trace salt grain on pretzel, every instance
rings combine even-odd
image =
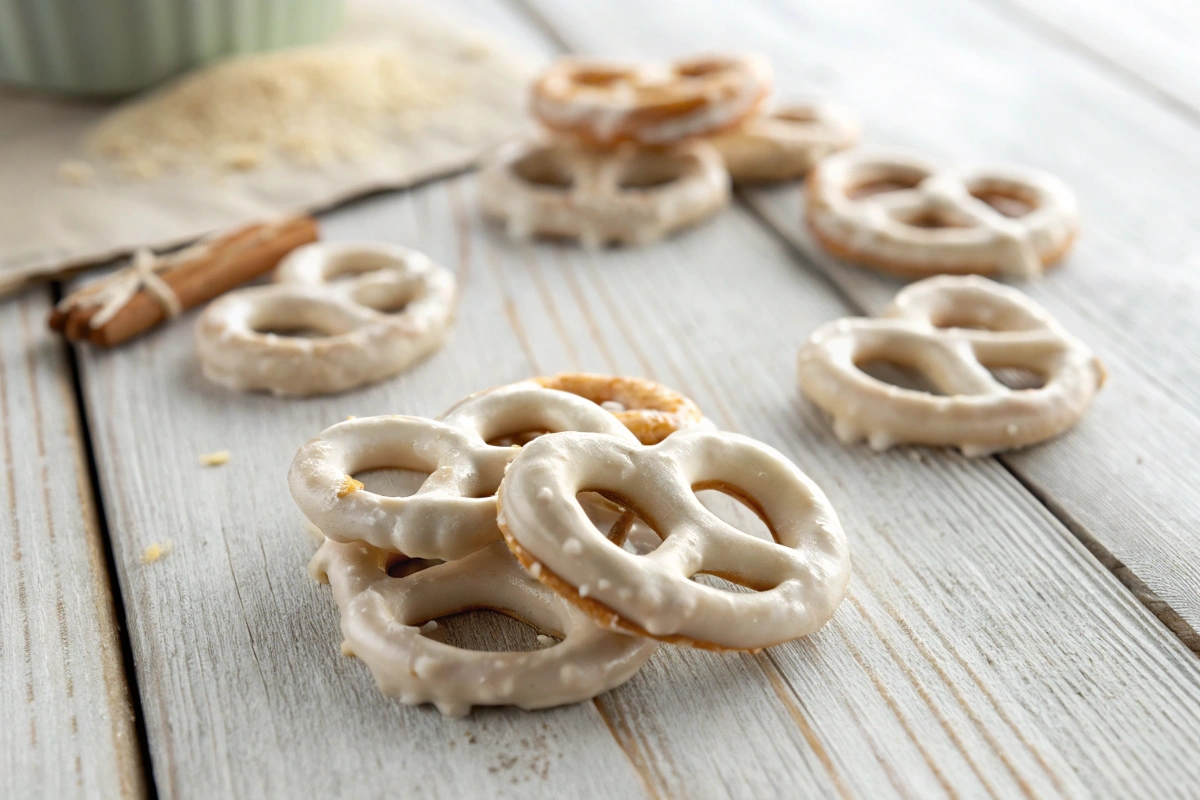
[[[848,589],[850,565],[847,543],[835,513],[820,489],[778,452],[744,436],[700,430],[683,430],[651,448],[605,435],[569,432],[542,436],[525,446],[511,464],[498,493],[500,527],[510,548],[531,573],[584,610],[603,625],[672,642],[714,649],[756,650],[812,633],[829,620]],[[663,538],[663,543],[647,555],[635,555],[618,546],[591,523],[577,496],[584,491],[597,492],[633,511]],[[746,501],[766,523],[776,541],[767,542],[726,524],[700,503],[694,491],[716,488]],[[749,593],[723,591],[691,580],[697,572],[716,575],[757,590]]]
[[[421,253],[398,246],[378,243],[314,244],[293,250],[277,268],[275,285],[249,288],[227,294],[207,307],[197,326],[197,349],[205,375],[215,382],[240,390],[267,390],[279,395],[300,396],[344,391],[395,375],[440,347],[453,319],[456,285],[453,275]],[[315,329],[317,337],[269,332]]]
[[[561,58],[544,71],[533,83],[531,106],[534,116],[550,129],[565,132],[603,147],[630,141],[642,145],[661,145],[710,134],[732,127],[753,113],[766,98],[772,85],[772,72],[766,60],[757,56],[707,56],[662,63],[624,64],[577,58]]]
[[[344,653],[360,658],[372,672],[382,692],[410,705],[431,702],[446,716],[464,716],[474,705],[515,705],[529,710],[587,700],[626,681],[656,651],[656,641],[602,630],[585,615],[527,574],[499,541],[456,561],[437,564],[402,577],[389,577],[388,562],[398,557],[362,544],[341,544],[327,540],[313,559],[309,569],[318,580],[330,582],[340,611]],[[517,618],[539,630],[539,641],[549,645],[530,652],[487,652],[454,647],[421,635],[434,618],[474,609],[492,609]]]
[[[836,435],[846,444],[865,438],[878,451],[900,442],[959,447],[966,456],[978,456],[1033,444],[1057,435],[1078,423],[1106,378],[1103,366],[1088,347],[1065,331],[1045,310],[1019,291],[976,276],[940,276],[911,285],[898,294],[882,319],[848,318],[829,323],[813,333],[799,354],[799,382],[804,393],[834,418]],[[922,373],[942,394],[902,388],[882,382],[862,371],[858,366],[876,359],[912,367]],[[988,368],[1023,368],[1045,380],[1040,388],[1013,390],[996,380]]]
[[[806,220],[823,247],[840,257],[906,276],[924,276],[940,273],[1001,273],[1026,277],[1035,276],[1067,254],[1080,225],[1075,195],[1061,180],[1044,172],[1011,166],[963,167],[941,163],[905,150],[865,147],[839,153],[822,161],[808,178]]]
[[[440,421],[408,416],[363,417],[334,425],[301,447],[294,459],[288,478],[291,495],[303,514],[331,539],[347,543],[359,541],[414,557],[449,559],[462,558],[501,537],[497,527],[495,494],[507,466],[520,448],[487,444],[501,437],[528,431],[592,431],[636,443],[636,439],[613,415],[585,399],[523,382],[475,395],[458,405]],[[416,494],[405,497],[383,496],[365,489],[343,492],[347,476],[373,468],[400,468],[430,473]]]
[[[753,116],[742,123],[710,139],[721,155],[734,183],[757,183],[796,180],[805,176],[817,162],[833,153],[852,146],[859,138],[860,126],[856,117],[848,111],[831,103],[810,101],[789,103],[758,116]]]
[[[484,214],[503,223],[512,238],[524,239],[533,235],[579,239],[585,246],[598,247],[606,243],[645,244],[708,217],[729,204],[729,178],[717,151],[705,142],[691,142],[659,150],[619,149],[615,151],[591,150],[552,136],[537,135],[501,146],[485,166],[481,176],[480,199]]]
[[[610,411],[645,445],[656,444],[679,429],[704,424],[708,422],[697,405],[690,399],[662,385],[642,378],[613,376],[585,373],[561,373],[556,375],[534,378],[535,382],[545,388],[568,392],[586,398]]]

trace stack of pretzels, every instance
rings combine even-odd
[[[607,243],[642,244],[710,216],[729,203],[730,181],[788,180],[803,175],[821,157],[851,144],[857,138],[857,123],[849,114],[826,103],[803,103],[766,111],[773,80],[770,64],[756,55],[722,55],[634,65],[572,58],[560,59],[539,76],[532,87],[531,110],[544,130],[500,148],[485,169],[481,181],[481,200],[484,213],[503,222],[511,236],[523,238],[533,235],[574,238],[593,248]]]
[[[299,508],[326,537],[309,569],[317,579],[330,583],[341,614],[344,653],[357,656],[370,668],[382,691],[408,704],[433,703],[446,715],[462,716],[474,705],[515,705],[531,710],[589,699],[626,681],[664,642],[716,650],[756,650],[807,635],[828,621],[847,591],[850,569],[847,543],[835,513],[821,490],[779,452],[747,437],[716,431],[692,401],[664,387],[639,379],[571,374],[525,381],[470,395],[437,419],[393,416],[353,419],[330,427],[298,450],[289,474],[290,491]],[[480,608],[502,611],[538,629],[542,650],[487,653],[456,648],[426,636],[437,617]],[[713,514],[694,494],[701,489],[719,489],[744,502],[765,522],[773,542],[741,531]],[[385,466],[429,473],[418,492],[404,498],[375,494],[353,477],[355,473]],[[699,573],[723,577],[745,589],[729,591],[692,580]]]

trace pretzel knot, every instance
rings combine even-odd
[[[806,215],[810,227],[823,246],[838,256],[906,276],[924,276],[937,273],[1003,273],[1027,277],[1036,276],[1067,253],[1079,228],[1076,195],[1057,177],[1033,170],[1008,166],[974,168],[949,166],[907,151],[882,148],[859,148],[834,155],[820,163],[809,178]]]
[[[531,108],[534,116],[550,129],[569,133],[603,147],[628,141],[643,145],[662,145],[723,130],[748,117],[767,97],[773,80],[769,63],[760,56],[706,56],[675,61],[638,65],[569,58],[560,59],[544,71],[533,83]]]
[[[601,433],[635,443],[633,435],[610,413],[588,400],[563,392],[549,391],[527,381],[473,395],[438,421],[411,416],[384,416],[349,420],[330,427],[298,450],[288,476],[290,492],[300,511],[330,539],[347,543],[361,541],[379,548],[420,558],[460,559],[501,537],[497,527],[495,494],[507,466],[519,451],[518,447],[493,445],[488,442],[522,432],[576,430]],[[360,471],[384,467],[416,470],[430,474],[416,493],[406,497],[386,497],[363,489],[344,491],[346,478]]]
[[[523,239],[533,235],[578,238],[585,246],[598,247],[609,242],[636,244],[648,242],[707,217],[729,204],[729,178],[718,153],[705,142],[691,142],[660,150],[640,150],[624,148],[609,152],[586,149],[552,137],[537,136],[503,145],[485,167],[481,177],[480,198],[485,215],[503,222],[510,236]]]
[[[719,151],[734,182],[738,184],[794,180],[804,177],[822,158],[853,145],[860,136],[860,124],[853,114],[831,103],[809,101],[790,103],[746,120],[737,126],[713,137],[710,141]]]
[[[473,705],[513,704],[530,710],[585,700],[623,683],[655,652],[656,641],[604,631],[578,610],[527,574],[499,541],[456,561],[441,563],[403,577],[389,577],[389,561],[398,558],[375,548],[326,540],[309,565],[314,578],[331,583],[340,610],[345,653],[357,656],[369,667],[383,693],[399,697],[405,704],[433,703],[447,716],[464,716]],[[418,626],[437,617],[480,608],[508,614],[561,641],[541,650],[526,652],[484,652],[453,647],[422,635]]]
[[[280,395],[308,395],[344,391],[394,375],[439,348],[452,321],[457,286],[452,274],[419,252],[385,243],[312,244],[294,250],[278,266],[274,285],[236,290],[225,295],[206,308],[197,328],[197,350],[207,378],[239,390],[267,390]],[[276,331],[317,331],[316,337],[272,333]]]
[[[849,318],[829,323],[814,332],[799,354],[800,387],[813,402],[834,417],[836,435],[847,444],[864,437],[879,451],[897,443],[955,446],[971,457],[1029,445],[1053,437],[1077,423],[1106,378],[1103,366],[1087,346],[1070,335],[1044,310],[1021,292],[977,276],[942,276],[915,283],[899,293],[881,319]],[[944,396],[890,385],[863,372],[857,365],[878,359],[915,368]],[[1040,388],[1013,390],[996,380],[988,368],[1019,368],[1031,371],[1045,382]]]
[[[543,436],[526,445],[510,466],[499,490],[499,525],[511,549],[530,573],[576,604],[603,626],[709,649],[755,650],[812,633],[828,620],[846,593],[850,572],[847,543],[835,513],[821,490],[777,451],[746,437],[703,430],[682,430],[653,447],[588,433],[567,432]],[[590,523],[577,495],[596,491],[641,517],[664,541],[646,556],[629,553]],[[773,543],[735,529],[703,506],[693,492],[711,487],[734,495],[752,507],[772,531]],[[716,575],[758,591],[728,592],[690,580],[697,572]]]

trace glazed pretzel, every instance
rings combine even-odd
[[[946,165],[905,150],[863,147],[833,155],[820,163],[808,179],[807,221],[820,244],[837,256],[901,275],[921,277],[938,273],[1002,273],[1026,277],[1035,276],[1067,254],[1079,227],[1076,196],[1062,181],[1044,172],[1009,166],[971,168]]]
[[[1019,291],[977,276],[940,276],[915,283],[901,291],[881,319],[849,318],[829,323],[813,333],[798,357],[801,390],[834,418],[836,435],[847,444],[864,437],[879,451],[898,443],[958,446],[966,456],[978,456],[1029,445],[1052,437],[1077,424],[1105,379],[1104,367],[1087,346],[1070,335],[1043,309]],[[892,386],[864,373],[857,365],[877,358],[917,368],[944,396]],[[1027,368],[1045,380],[1041,388],[1012,390],[995,379],[988,368]]]
[[[205,376],[218,383],[240,390],[267,390],[279,395],[301,396],[345,391],[399,373],[440,346],[453,319],[456,285],[453,275],[421,253],[398,246],[379,243],[315,244],[294,249],[278,266],[274,285],[242,289],[226,294],[208,306],[197,325],[197,349]],[[259,332],[270,329],[300,330],[308,328],[324,334],[315,338]]]
[[[446,716],[457,717],[467,714],[473,705],[514,705],[531,710],[589,699],[626,681],[656,651],[657,641],[608,632],[526,573],[500,541],[458,560],[438,564],[401,578],[388,576],[389,554],[372,547],[326,540],[309,565],[315,579],[330,583],[340,612],[345,654],[357,656],[369,667],[382,692],[409,705],[431,702]],[[544,649],[527,652],[487,652],[457,648],[423,636],[417,626],[437,617],[474,609],[492,609],[514,617],[562,641]]]
[[[643,444],[650,445],[658,443],[676,431],[683,428],[708,423],[696,404],[690,399],[660,384],[641,378],[611,376],[587,373],[560,373],[556,375],[533,378],[534,382],[545,388],[567,392],[586,398],[612,412]]]
[[[732,126],[749,116],[768,96],[773,79],[768,61],[758,56],[704,56],[669,62],[625,64],[574,58],[558,59],[535,80],[532,89],[531,111],[547,128],[568,133],[603,147],[624,142],[658,146],[690,138],[712,134]]]
[[[718,153],[705,142],[690,142],[663,150],[641,151],[624,147],[612,152],[589,150],[551,136],[538,135],[503,145],[485,167],[481,177],[480,198],[485,215],[503,222],[509,235],[520,240],[533,235],[579,239],[585,246],[598,247],[609,242],[644,244],[710,216],[728,204],[730,196],[729,179]]]
[[[353,419],[334,425],[301,447],[294,458],[288,478],[291,495],[303,514],[329,538],[343,543],[359,541],[414,558],[460,559],[501,537],[496,522],[496,492],[506,468],[520,448],[489,445],[489,441],[517,432],[577,430],[597,432],[635,443],[634,437],[610,413],[582,398],[523,382],[480,393],[459,404],[440,421],[408,416],[384,416]],[[385,467],[409,469],[431,473],[416,493],[406,497],[381,496],[355,485],[351,476],[359,471]]]
[[[779,107],[759,116],[753,116],[739,125],[709,139],[720,153],[735,184],[796,180],[805,176],[817,162],[831,154],[852,146],[859,138],[860,126],[856,117],[848,111],[831,103],[812,101],[797,101]]]
[[[509,546],[529,572],[587,612],[602,625],[676,643],[714,649],[755,650],[812,633],[830,618],[847,591],[850,569],[847,544],[836,515],[822,491],[778,452],[745,436],[701,430],[683,430],[652,447],[590,433],[548,434],[525,446],[509,468],[499,491],[499,524]],[[590,522],[577,497],[583,491],[598,492],[634,512],[663,538],[662,544],[644,556],[622,549]],[[764,541],[726,524],[699,502],[694,490],[718,488],[749,503],[773,532],[775,542]],[[702,571],[760,590],[752,593],[725,592],[690,580]]]

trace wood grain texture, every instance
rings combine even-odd
[[[1194,658],[1129,596],[997,463],[929,453],[920,463],[899,452],[881,457],[837,445],[821,420],[796,400],[791,374],[793,344],[805,329],[848,310],[822,279],[795,267],[786,248],[743,211],[731,211],[704,228],[644,250],[586,253],[570,246],[514,245],[477,219],[471,178],[364,202],[326,220],[327,238],[379,238],[416,244],[457,269],[464,288],[459,322],[445,350],[407,375],[364,392],[305,402],[232,394],[205,383],[195,363],[187,319],[120,351],[85,355],[86,388],[139,670],[159,790],[168,797],[228,793],[372,795],[405,780],[432,797],[487,793],[725,796],[797,793],[815,796],[931,796],[987,792],[1075,796],[1140,788],[1163,794],[1200,777],[1186,753],[1200,743],[1200,670]],[[753,657],[664,648],[630,683],[589,704],[548,712],[486,711],[457,722],[381,699],[363,665],[338,655],[335,615],[327,592],[303,574],[310,547],[282,480],[292,453],[306,437],[348,414],[435,413],[468,391],[538,373],[577,368],[643,374],[687,391],[724,427],[741,430],[782,448],[828,490],[851,535],[856,569],[852,597],[818,636]],[[172,538],[175,551],[152,565],[138,563],[142,547]],[[226,467],[201,469],[195,455],[227,447],[234,455]],[[152,436],[137,435],[137,419],[158,419]]]
[[[1018,23],[1059,46],[1072,49],[1143,91],[1156,95],[1165,102],[1200,120],[1200,53],[1196,50],[1200,37],[1200,9],[1193,3],[1152,0],[1135,4],[1115,2],[1072,0],[985,0]]]
[[[811,92],[833,96],[864,115],[868,141],[906,145],[946,157],[1024,163],[1058,172],[1079,192],[1085,215],[1085,234],[1065,266],[1022,288],[1052,311],[1065,326],[1097,349],[1113,377],[1081,425],[1053,443],[1004,457],[1004,461],[1195,650],[1200,649],[1200,504],[1191,490],[1200,450],[1200,417],[1195,366],[1200,326],[1193,309],[1200,300],[1200,280],[1195,271],[1197,240],[1191,209],[1200,197],[1200,163],[1188,156],[1200,141],[1196,127],[1067,53],[1057,51],[983,7],[931,0],[903,6],[884,0],[798,6],[761,0],[726,15],[721,4],[636,3],[631,0],[597,7],[537,5],[573,46],[593,51],[658,54],[709,48],[748,48],[766,53],[775,63],[781,94]],[[799,192],[791,186],[747,193],[748,201],[812,263],[834,281],[861,311],[877,312],[903,283],[832,259],[817,247],[802,225]],[[637,8],[638,26],[624,21]]]
[[[743,209],[733,209],[706,226],[649,248],[588,253],[571,246],[513,244],[478,219],[471,177],[360,202],[325,219],[327,239],[375,238],[417,246],[457,271],[463,290],[458,323],[444,350],[403,377],[355,394],[301,401],[230,393],[203,381],[192,351],[192,315],[115,353],[83,351],[84,387],[144,702],[157,788],[164,796],[259,795],[379,796],[405,790],[424,796],[766,796],[860,797],[1177,795],[1200,780],[1200,664],[998,463],[918,451],[878,455],[837,445],[824,421],[796,397],[792,366],[798,342],[817,324],[852,310],[823,277],[796,264],[788,247]],[[364,665],[339,655],[336,616],[328,593],[303,572],[312,548],[283,483],[290,457],[306,438],[349,414],[436,413],[468,391],[562,368],[645,374],[694,396],[720,426],[756,436],[786,452],[828,491],[850,535],[856,571],[850,599],[819,635],[751,657],[665,648],[629,683],[591,703],[534,715],[508,709],[483,711],[457,722],[381,699]],[[457,638],[511,641],[499,630],[460,630],[456,620],[446,632]],[[144,547],[170,538],[175,549],[155,564],[139,563]],[[579,6],[569,11],[600,31],[606,9]],[[204,470],[197,454],[231,449],[228,465]]]
[[[144,795],[145,785],[125,677],[105,555],[92,494],[69,367],[63,345],[44,329],[44,319],[50,305],[49,289],[39,289],[0,305],[0,505],[0,644],[0,797],[136,797]]]

